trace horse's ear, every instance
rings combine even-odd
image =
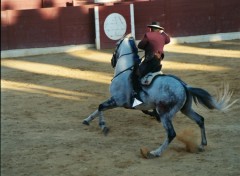
[[[122,39],[123,41],[126,36],[127,35],[125,35],[123,35],[116,43],[117,46],[121,43]]]
[[[132,34],[130,33],[125,36],[126,37],[128,38],[132,37]]]
[[[120,43],[121,39],[117,41],[115,45],[118,46]]]

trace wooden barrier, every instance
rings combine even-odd
[[[1,14],[1,40],[2,50],[32,48],[52,47],[59,46],[70,45],[91,44],[95,42],[94,38],[95,34],[93,17],[93,5],[81,7],[82,6],[74,7],[45,8],[39,9],[14,11],[16,10],[2,11]]]
[[[96,48],[99,49],[113,48],[116,44],[116,43],[120,38],[126,34],[131,33],[134,35],[134,16],[133,11],[132,4],[121,4],[117,6],[105,6],[95,7],[95,21],[96,43]]]
[[[5,50],[31,48],[39,48],[61,46],[72,45],[91,44],[95,43],[94,7],[98,4],[91,3],[90,5],[86,4],[77,6],[63,7],[55,7],[35,9],[25,10],[1,10],[1,50]],[[172,37],[194,36],[219,33],[240,32],[240,7],[240,0],[195,0],[193,4],[191,0],[158,0],[156,1],[133,1],[134,7],[135,35],[137,40],[141,39],[146,31],[146,26],[153,21],[159,21],[166,31]],[[105,13],[104,11],[113,13],[116,8],[119,12],[124,5],[132,3],[128,1],[122,3],[116,3],[111,6],[104,6],[102,12]],[[38,8],[44,2],[36,0],[27,3],[29,8]],[[3,9],[11,9],[10,5],[14,0],[3,0],[1,3]],[[116,45],[110,42],[106,47],[114,48]],[[127,28],[126,32],[132,31]],[[67,0],[63,2],[74,2]],[[22,6],[14,4],[17,6],[22,8]]]

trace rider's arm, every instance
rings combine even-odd
[[[167,33],[166,34],[163,30],[161,34],[162,35],[163,35],[165,39],[165,44],[171,43],[170,42],[170,38]]]
[[[139,49],[143,49],[144,50],[148,42],[148,40],[146,34],[145,34],[142,40],[139,42],[138,47]]]

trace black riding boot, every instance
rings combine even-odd
[[[140,79],[137,73],[138,69],[138,65],[136,66],[135,66],[132,77],[133,92],[132,101],[134,105],[134,101],[136,101],[136,98],[138,102],[139,100],[140,105],[142,101],[139,95],[139,92],[142,90],[140,82]]]

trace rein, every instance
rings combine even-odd
[[[137,46],[136,48],[135,44],[133,44],[131,40],[129,42],[132,47],[131,46],[132,52],[121,55],[118,57],[118,61],[121,57],[132,54],[136,54],[138,51]],[[128,70],[133,70],[134,66],[133,64],[132,66],[131,66],[124,70],[120,72],[116,75],[113,77],[111,81],[112,81],[121,74]],[[123,39],[119,44],[116,50],[118,50],[119,47],[123,41]]]
[[[133,65],[124,70],[120,72],[116,75],[115,75],[111,81],[112,81],[118,76],[128,70],[133,70],[131,69],[135,66]],[[134,54],[132,51],[131,53],[127,53],[120,56],[118,59],[123,56],[127,55]]]
[[[131,52],[129,53],[127,53],[122,55],[118,57],[118,59],[122,57],[123,56],[133,54],[135,53]]]

